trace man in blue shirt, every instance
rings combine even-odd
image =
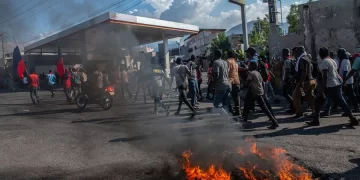
[[[51,94],[52,99],[55,95],[54,92],[54,86],[56,82],[56,77],[53,73],[52,70],[49,70],[49,74],[47,74],[47,78],[49,87],[49,91],[50,91],[52,95]]]

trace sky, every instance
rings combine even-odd
[[[241,18],[240,7],[230,3],[226,0],[100,0],[5,0],[0,0],[0,28],[4,33],[4,37],[6,52],[11,52],[16,44],[23,46],[28,44],[33,41],[36,41],[58,31],[65,29],[88,19],[93,15],[98,15],[106,11],[110,11],[166,20],[197,25],[201,28],[217,28],[228,29],[241,23]],[[263,3],[262,0],[246,0],[247,21],[255,20],[258,17],[263,18],[268,12],[267,3]],[[291,4],[298,4],[306,2],[308,0],[282,0],[283,21],[286,22],[286,17],[289,12]],[[279,12],[280,7],[278,2]]]

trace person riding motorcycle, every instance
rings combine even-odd
[[[95,70],[87,75],[87,80],[86,82],[82,82],[82,89],[85,93],[87,95],[91,97],[98,97],[102,91],[102,90],[104,87],[104,76],[103,71],[105,70],[98,65],[96,69],[97,70]]]

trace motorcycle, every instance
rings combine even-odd
[[[69,104],[77,103],[76,102],[77,99],[80,95],[80,88],[78,87],[74,87],[70,90],[69,94],[69,98],[67,100]]]
[[[76,103],[79,109],[86,109],[84,108],[88,105],[86,104],[99,104],[102,109],[106,111],[111,109],[112,107],[115,94],[113,86],[107,86],[107,87],[101,90],[102,91],[96,94],[98,95],[93,95],[87,94],[83,91],[80,93],[76,99]]]

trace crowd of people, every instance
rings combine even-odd
[[[340,106],[344,112],[342,116],[349,117],[350,122],[349,125],[354,126],[359,124],[359,120],[352,114],[359,111],[360,94],[359,90],[360,75],[355,76],[360,69],[360,58],[358,54],[351,56],[344,48],[340,48],[337,52],[337,57],[326,48],[320,48],[318,58],[312,58],[310,54],[307,54],[303,45],[292,49],[282,49],[282,58],[280,65],[282,68],[281,78],[282,86],[282,96],[289,102],[289,108],[286,112],[294,115],[296,119],[304,117],[304,102],[306,102],[312,113],[306,117],[313,120],[305,123],[310,126],[316,126],[320,125],[320,117],[328,116]],[[221,50],[214,51],[214,60],[209,63],[208,76],[208,85],[207,98],[213,101],[213,104],[216,109],[220,109],[220,113],[230,114],[241,117],[241,122],[247,122],[250,111],[255,109],[255,103],[260,107],[262,111],[269,119],[272,123],[269,129],[276,129],[279,125],[270,103],[268,96],[271,96],[275,104],[279,102],[275,95],[271,84],[271,80],[274,76],[271,71],[267,59],[258,55],[255,49],[250,47],[246,51],[246,62],[240,62],[235,59],[233,50],[228,50],[226,56],[226,60],[222,59],[224,56]],[[189,61],[185,63],[179,57],[176,61],[176,65],[171,72],[172,77],[176,77],[176,85],[179,92],[179,104],[177,112],[174,114],[179,114],[183,101],[193,113],[192,116],[196,115],[198,97],[203,95],[198,93],[199,88],[197,80],[202,80],[201,75],[196,74],[197,65],[193,63],[194,55]],[[247,93],[243,102],[244,106],[242,112],[240,105],[240,93],[244,87],[248,89]],[[187,99],[186,91],[188,88],[191,99],[190,103]],[[230,101],[230,96],[233,101],[233,107]],[[343,97],[348,97],[348,103]],[[325,111],[321,112],[321,111],[325,105]],[[210,99],[210,94],[214,95]],[[350,104],[353,108],[351,111]]]
[[[343,109],[343,116],[349,117],[351,126],[358,125],[359,121],[354,117],[353,112],[359,112],[360,92],[359,84],[360,80],[360,58],[358,54],[352,56],[342,47],[336,52],[336,56],[326,48],[320,48],[318,57],[314,58],[307,54],[303,46],[299,46],[292,49],[283,49],[281,63],[282,71],[281,75],[282,89],[282,95],[289,104],[289,109],[285,112],[294,114],[294,118],[304,117],[304,101],[310,109],[312,113],[306,117],[314,119],[306,123],[311,126],[320,126],[320,117],[328,116],[337,111],[338,105]],[[234,51],[230,50],[224,55],[221,50],[214,50],[214,60],[209,62],[208,75],[208,85],[206,98],[212,101],[215,108],[218,112],[238,117],[243,122],[247,122],[250,111],[254,111],[256,103],[272,123],[269,129],[276,129],[279,125],[269,100],[270,96],[275,104],[280,101],[275,95],[271,81],[276,76],[270,71],[271,67],[266,57],[259,56],[255,49],[250,47],[246,51],[246,61],[242,62],[236,59]],[[169,79],[162,67],[158,63],[144,64],[136,74],[136,82],[137,86],[135,96],[136,101],[140,90],[143,90],[144,102],[147,102],[147,94],[150,94],[154,102],[154,112],[158,114],[158,106],[163,107],[167,115],[169,115],[169,108],[162,101],[165,94],[164,87],[168,84],[171,90],[174,77],[176,84],[176,88],[179,93],[179,103],[175,115],[180,114],[183,102],[192,112],[192,117],[196,115],[199,103],[204,99],[201,88],[202,78],[202,66],[196,63],[195,55],[188,60],[177,58],[174,66],[171,70]],[[127,69],[122,66],[109,71],[99,68],[90,74],[89,80],[84,69],[73,68],[67,69],[61,79],[67,99],[73,98],[70,93],[73,89],[80,91],[84,88],[84,84],[91,83],[97,90],[109,85],[114,85],[116,97],[125,98],[126,91],[130,100],[133,96],[130,87]],[[57,76],[50,70],[46,77],[51,97],[55,97],[54,86],[58,80]],[[37,94],[37,89],[39,85],[39,77],[34,71],[27,78],[32,93]],[[244,108],[241,108],[240,92],[244,89],[248,89],[246,95],[243,99]],[[343,97],[347,97],[348,101]]]

